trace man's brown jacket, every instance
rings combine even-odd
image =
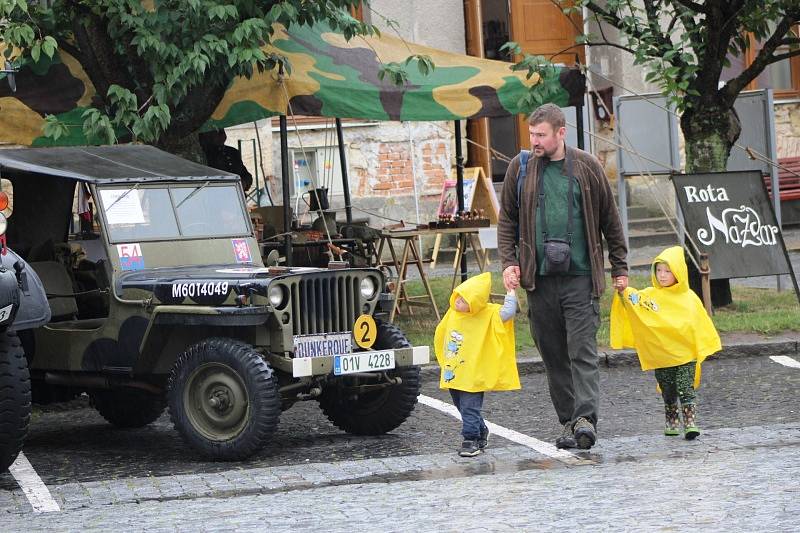
[[[576,148],[567,146],[565,168],[571,168],[580,185],[586,237],[592,272],[593,296],[599,297],[605,289],[605,281],[601,232],[608,243],[612,277],[627,275],[628,271],[626,262],[627,252],[622,226],[609,183],[598,160],[594,156]],[[530,291],[534,289],[537,264],[535,253],[536,210],[539,173],[543,171],[545,159],[532,156],[529,160],[519,210],[517,206],[517,176],[520,166],[520,158],[518,154],[511,162],[507,170],[502,192],[498,228],[498,249],[503,269],[515,265],[520,267],[521,285],[524,289]],[[516,233],[519,225],[519,239]]]

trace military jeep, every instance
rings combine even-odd
[[[297,268],[263,265],[237,176],[184,160],[149,146],[129,146],[0,150],[0,172],[13,184],[15,217],[7,239],[43,281],[53,316],[47,325],[22,336],[35,401],[61,400],[86,391],[94,408],[110,423],[119,427],[141,427],[156,420],[167,406],[175,428],[193,449],[213,460],[239,460],[258,452],[275,432],[281,412],[300,400],[317,400],[326,416],[338,427],[353,434],[374,435],[391,431],[404,422],[414,408],[419,390],[419,365],[429,361],[428,347],[412,347],[399,329],[380,319],[390,303],[382,270],[371,268]]]

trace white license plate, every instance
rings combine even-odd
[[[352,353],[352,332],[337,333],[314,335],[297,335],[293,337],[294,345],[294,357],[298,358],[343,355]]]
[[[393,350],[385,350],[381,351],[359,352],[346,355],[338,355],[334,357],[334,375],[340,375],[361,372],[367,372],[379,370],[391,369],[395,368],[395,359]]]

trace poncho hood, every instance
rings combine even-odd
[[[462,283],[455,288],[450,298],[450,308],[455,310],[455,300],[460,295],[469,305],[470,309],[468,314],[473,315],[479,314],[486,307],[488,303],[491,290],[491,274],[487,272],[471,278]]]
[[[643,370],[672,367],[695,361],[697,365],[694,387],[698,387],[700,382],[700,365],[705,358],[721,349],[721,341],[712,321],[697,295],[689,288],[688,271],[682,247],[677,246],[668,248],[658,255],[652,264],[651,279],[653,286],[640,290],[628,287],[621,296],[618,292],[612,300],[610,341],[612,348],[618,349],[628,347],[636,349]],[[657,263],[667,263],[677,282],[670,287],[661,287],[655,275]]]
[[[690,290],[688,278],[688,271],[682,246],[674,246],[666,249],[658,255],[651,265],[651,282],[653,288],[665,290],[676,293],[682,293]],[[656,274],[656,268],[658,263],[666,263],[677,280],[674,285],[667,287],[662,287],[658,281]]]
[[[466,281],[455,288],[450,299],[450,307],[435,331],[434,350],[441,369],[440,388],[461,390],[471,392],[513,390],[521,388],[516,364],[514,327],[513,319],[503,322],[499,315],[500,305],[489,302],[491,286],[491,273],[484,273]],[[460,295],[470,306],[469,312],[460,312],[455,310],[455,300]]]

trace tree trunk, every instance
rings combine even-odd
[[[691,108],[686,110],[681,118],[681,126],[685,139],[686,161],[686,173],[709,172],[724,172],[727,167],[727,161],[733,146],[741,132],[741,125],[739,119],[734,110],[702,103],[697,103],[699,109]]]
[[[727,162],[732,148],[741,133],[741,122],[733,109],[704,102],[686,110],[681,118],[681,127],[685,137],[686,173],[723,172],[727,170]],[[711,280],[711,298],[713,307],[725,306],[733,303],[729,279]],[[689,269],[691,288],[702,297],[699,273],[690,262]],[[711,267],[713,270],[713,258],[710,258]]]
[[[163,136],[158,142],[157,147],[168,152],[200,164],[206,164],[206,158],[199,141],[199,134],[196,132],[180,137],[174,136]]]

